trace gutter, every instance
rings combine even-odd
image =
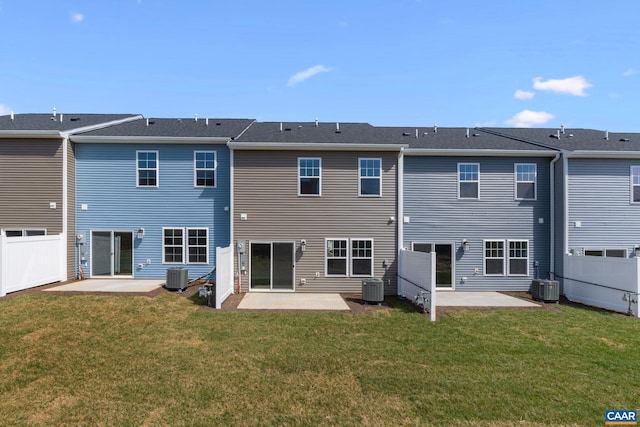
[[[51,139],[59,139],[62,137],[60,131],[48,130],[14,130],[16,131],[9,130],[0,131],[0,137],[5,138],[28,138]]]
[[[400,252],[404,246],[404,223],[403,219],[404,207],[403,201],[404,197],[403,185],[404,181],[404,154],[405,150],[402,146],[398,155],[397,200],[398,205],[397,210],[396,225],[397,223],[397,246],[396,250],[398,263],[400,263]],[[402,271],[400,265],[398,265],[397,271]],[[398,294],[398,285],[396,282],[396,294]]]
[[[610,159],[640,159],[640,151],[611,151],[589,150],[576,150],[571,152],[571,158],[587,158]]]
[[[230,137],[171,137],[149,136],[91,136],[75,135],[71,138],[74,143],[108,143],[115,144],[122,143],[163,144],[182,143],[197,144],[225,144],[229,142]]]
[[[517,150],[495,149],[421,149],[409,148],[405,150],[405,155],[410,156],[451,156],[482,157],[554,157],[557,150]]]
[[[550,163],[550,271],[555,273],[555,164],[560,158],[562,154],[561,152],[557,152],[555,156]]]
[[[229,148],[237,150],[274,150],[289,151],[293,150],[318,151],[326,150],[337,151],[398,151],[408,146],[405,144],[385,144],[331,143],[289,143],[267,142],[246,142],[232,141],[228,143]]]

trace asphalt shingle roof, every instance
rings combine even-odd
[[[608,139],[605,138],[606,132],[602,130],[588,129],[575,129],[565,128],[563,132],[556,128],[486,128],[490,131],[551,146],[556,148],[573,151],[580,150],[607,151],[640,151],[640,133],[628,133],[608,132]]]
[[[199,118],[196,122],[195,118],[148,118],[125,123],[118,125],[83,133],[82,136],[112,136],[155,137],[219,137],[234,138],[241,134],[253,121],[253,119],[237,119]]]
[[[418,138],[415,137],[415,128],[406,132],[410,135],[406,139],[410,149],[431,149],[444,150],[448,149],[457,150],[507,150],[548,151],[548,149],[532,144],[479,131],[478,129],[456,128],[448,128],[438,127],[437,130],[432,127],[430,128],[418,128]]]
[[[10,115],[0,116],[0,131],[60,131],[64,132],[79,128],[120,120],[136,116],[133,114],[70,114],[66,113],[62,114],[57,113],[55,117],[51,114],[14,114],[14,118],[12,121]]]

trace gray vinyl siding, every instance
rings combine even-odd
[[[631,203],[631,195],[630,166],[640,164],[640,160],[596,159],[569,159],[569,225],[569,250],[576,248],[626,248],[631,254],[634,246],[640,244],[640,204]],[[576,221],[581,222],[581,227],[576,227]]]
[[[16,140],[0,140],[0,209],[0,228],[46,228],[48,234],[58,234],[62,232],[62,156],[63,152],[61,140],[44,140],[18,139]],[[56,202],[57,208],[52,210],[49,206],[50,202]]]
[[[550,264],[549,243],[550,239],[549,158],[432,157],[416,156],[405,156],[404,177],[404,215],[409,217],[409,223],[404,224],[404,247],[411,248],[412,242],[453,243],[455,263],[453,281],[456,290],[529,290],[530,284],[536,273],[534,262],[539,262],[538,275],[547,278]],[[529,276],[484,276],[483,253],[485,240],[529,240]],[[535,163],[537,167],[537,201],[514,200],[515,183],[514,178],[514,167],[515,163]],[[480,200],[463,200],[457,198],[457,163],[480,163]],[[471,249],[465,254],[460,247],[464,238],[468,240]],[[463,283],[462,277],[468,279]]]
[[[325,238],[370,238],[374,240],[374,277],[385,281],[385,293],[394,295],[397,291],[396,268],[396,223],[388,220],[397,215],[397,153],[354,152],[262,151],[236,150],[234,154],[234,240],[246,242],[249,256],[249,241],[272,241],[295,242],[295,292],[327,292],[360,293],[362,277],[325,277]],[[382,197],[358,197],[358,158],[382,158]],[[321,197],[298,196],[298,157],[317,157],[322,159]],[[249,291],[249,273],[242,276],[242,291]],[[300,252],[300,239],[306,239],[306,252]],[[240,221],[240,214],[247,214],[247,221]],[[390,267],[385,269],[382,262],[387,259]],[[306,279],[306,284],[300,285],[301,278]]]

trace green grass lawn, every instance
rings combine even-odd
[[[487,426],[520,425],[604,425],[605,409],[632,409],[640,407],[640,324],[636,319],[603,311],[562,305],[556,310],[451,311],[432,325],[427,318],[399,302],[394,308],[364,315],[338,313],[213,311],[200,309],[201,302],[172,294],[164,294],[154,299],[139,297],[27,295],[0,301],[0,424],[5,425],[332,425],[458,425]]]

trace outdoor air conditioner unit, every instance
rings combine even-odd
[[[182,290],[187,288],[188,280],[188,268],[169,268],[167,271],[165,288],[171,290]]]
[[[366,279],[362,281],[362,298],[365,303],[374,302],[379,304],[384,301],[384,284],[382,280],[376,279]]]
[[[531,294],[534,299],[539,301],[550,302],[559,302],[559,284],[557,281],[547,280],[543,280],[533,279],[531,286]]]

